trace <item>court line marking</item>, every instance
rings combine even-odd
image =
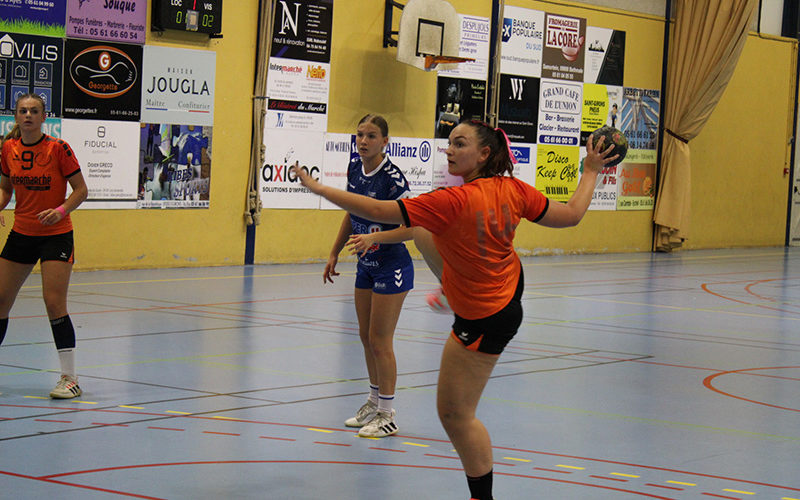
[[[693,483],[684,482],[671,480],[667,480],[666,483],[673,484],[681,485],[686,486],[697,486],[697,484]]]

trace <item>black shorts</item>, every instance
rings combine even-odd
[[[521,303],[521,298],[524,287],[524,278],[521,266],[515,293],[509,303],[501,310],[485,318],[470,320],[462,318],[456,314],[452,329],[452,336],[469,350],[491,354],[500,354],[508,343],[516,334],[522,321],[523,313]]]
[[[72,231],[63,234],[43,236],[30,236],[21,234],[12,230],[9,234],[5,245],[0,256],[10,261],[22,264],[34,264],[38,261],[56,260],[70,263],[74,263],[74,243]]]

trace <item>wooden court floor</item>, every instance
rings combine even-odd
[[[68,304],[77,333],[77,363],[83,397],[57,402],[46,397],[57,378],[58,361],[44,311],[38,274],[30,277],[12,310],[8,333],[0,352],[0,498],[5,499],[465,499],[469,497],[460,464],[435,414],[435,386],[440,353],[452,318],[428,310],[423,297],[436,286],[431,274],[419,260],[415,288],[407,297],[395,337],[399,376],[395,403],[400,434],[380,440],[362,439],[341,423],[362,404],[368,387],[352,301],[353,263],[344,263],[336,283],[322,286],[322,264],[88,272],[74,273]],[[760,248],[716,251],[525,257],[524,324],[500,360],[477,411],[493,437],[496,499],[800,499],[800,249]]]

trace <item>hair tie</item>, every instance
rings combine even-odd
[[[495,131],[499,131],[501,133],[505,140],[506,145],[508,149],[509,156],[512,163],[512,164],[516,164],[517,160],[512,150],[510,145],[510,141],[504,130],[498,127],[499,128],[495,128]]]

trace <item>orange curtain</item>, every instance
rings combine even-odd
[[[675,5],[675,18],[668,59],[667,82],[663,123],[665,128],[658,190],[654,213],[654,250],[668,252],[680,247],[689,234],[689,223],[691,192],[691,169],[689,141],[699,134],[721,97],[732,75],[741,53],[759,0],[678,0]]]

